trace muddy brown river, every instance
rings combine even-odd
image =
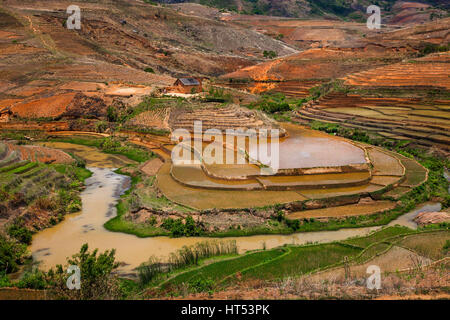
[[[86,189],[81,193],[83,210],[79,213],[67,215],[64,221],[53,227],[44,230],[34,235],[30,250],[35,261],[39,262],[41,268],[45,270],[58,264],[64,264],[67,257],[77,252],[83,243],[88,243],[91,248],[99,248],[100,251],[115,248],[117,260],[127,263],[120,270],[127,273],[152,256],[156,256],[162,259],[168,258],[170,254],[185,245],[191,245],[211,238],[200,237],[178,238],[161,237],[139,238],[130,234],[110,232],[103,227],[104,223],[116,215],[115,205],[120,195],[126,189],[128,178],[113,172],[111,168],[95,168],[88,168],[93,172],[93,176],[86,180]],[[300,233],[289,235],[267,235],[231,238],[236,240],[240,252],[257,249],[277,247],[286,244],[304,244],[308,242],[326,242],[345,239],[349,237],[365,235],[379,227],[370,228],[346,229],[334,231]]]

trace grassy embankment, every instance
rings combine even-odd
[[[151,281],[141,283],[141,287],[154,288],[148,291],[154,294],[176,296],[187,293],[219,291],[232,284],[238,283],[242,281],[253,280],[278,281],[287,277],[297,277],[307,274],[343,266],[346,258],[350,265],[362,264],[388,251],[394,245],[400,245],[426,257],[434,259],[440,259],[449,255],[445,245],[450,238],[447,224],[441,224],[415,231],[404,227],[388,227],[364,237],[352,238],[344,241],[320,244],[309,244],[300,246],[286,245],[276,249],[254,251],[242,255],[227,257],[213,261],[204,261],[198,264],[173,272],[154,274]],[[424,239],[432,239],[425,242]]]
[[[65,215],[81,210],[81,201],[80,194],[85,180],[92,174],[78,161],[74,164],[47,164],[20,160],[10,163],[11,159],[3,159],[0,163],[0,211],[6,214],[9,220],[0,231],[0,273],[16,272],[22,264],[30,260],[26,249],[32,240],[32,234],[42,229],[56,224],[63,220]],[[24,217],[20,213],[25,213]]]

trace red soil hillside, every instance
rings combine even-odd
[[[306,79],[326,79],[335,78],[364,69],[374,68],[374,66],[386,64],[386,60],[392,60],[404,58],[406,50],[403,48],[387,48],[382,46],[368,45],[367,47],[357,48],[320,48],[310,49],[297,54],[267,62],[254,66],[248,67],[221,77],[223,79],[249,79],[257,81],[264,81],[273,80],[278,81]]]

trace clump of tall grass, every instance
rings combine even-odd
[[[190,246],[185,246],[170,255],[168,263],[161,263],[159,259],[151,257],[148,262],[141,265],[138,269],[138,274],[141,285],[145,285],[157,278],[160,274],[166,273],[192,265],[198,265],[199,261],[210,257],[223,255],[238,254],[238,248],[235,240],[221,241],[214,240],[212,241],[203,241]]]
[[[143,264],[137,268],[139,280],[142,285],[145,285],[149,283],[159,275],[163,273],[168,269],[164,268],[164,264],[163,264],[155,257],[151,257],[148,261],[148,262]]]
[[[235,240],[225,241],[216,241],[205,241],[197,243],[191,246],[184,246],[176,252],[171,254],[169,261],[172,266],[176,269],[191,265],[198,265],[199,260],[211,257],[220,255],[237,254],[238,252],[237,246]]]

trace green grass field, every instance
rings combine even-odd
[[[353,245],[358,247],[365,248],[369,246],[370,244],[374,243],[379,242],[385,239],[403,234],[414,233],[414,231],[410,229],[405,227],[396,226],[394,227],[390,227],[383,229],[368,236],[350,239],[343,241],[343,243]]]
[[[332,265],[343,262],[344,257],[352,258],[361,252],[361,249],[344,245],[337,243],[329,243],[331,244],[314,245],[298,247],[289,247],[290,252],[281,258],[257,267],[250,269],[243,273],[243,279],[263,279],[268,280],[279,279],[291,276],[297,276],[303,274]]]
[[[273,250],[263,251],[246,254],[237,258],[235,258],[214,263],[180,274],[165,283],[162,287],[167,287],[184,283],[194,282],[201,279],[208,280],[212,280],[217,283],[229,276],[246,269],[274,259],[285,253],[282,249],[277,249]]]

